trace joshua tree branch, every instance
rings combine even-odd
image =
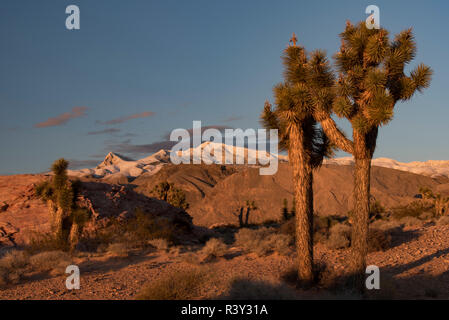
[[[325,133],[329,140],[339,148],[348,153],[354,154],[354,145],[352,141],[348,139],[342,131],[338,127],[335,122],[330,116],[330,115],[324,112],[319,112],[315,114],[316,120],[320,123]]]

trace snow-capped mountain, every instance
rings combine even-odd
[[[394,169],[432,177],[434,178],[440,176],[449,177],[449,161],[445,160],[430,160],[422,162],[417,161],[406,163],[397,161],[397,160],[386,158],[377,158],[372,160],[372,166],[376,166]],[[330,159],[324,161],[325,164],[350,165],[354,164],[354,159],[351,157],[344,157],[340,158]]]
[[[92,176],[98,178],[102,178],[113,175],[121,175],[134,178],[139,176],[144,173],[155,173],[165,164],[169,162],[169,154],[166,150],[161,150],[147,157],[136,161],[118,154],[111,152],[104,159],[97,167],[78,170],[69,170],[69,175],[81,177],[84,176]]]
[[[267,151],[260,151],[243,147],[239,147],[228,145],[221,143],[209,142],[205,142],[196,148],[191,148],[183,152],[177,152],[177,156],[184,161],[192,160],[201,160],[206,163],[219,163],[224,164],[226,159],[233,159],[232,164],[259,164],[259,160],[263,159],[272,161],[276,159],[281,162],[288,161],[288,157],[280,154],[272,154]]]
[[[133,160],[124,156],[111,152],[105,158],[97,167],[78,170],[69,170],[70,175],[79,177],[86,176],[92,176],[98,178],[102,178],[114,176],[124,176],[130,178],[135,178],[145,173],[153,174],[157,172],[166,164],[170,163],[170,150],[161,150],[149,156],[139,160]],[[236,147],[220,143],[206,142],[197,147],[189,149],[190,155],[186,151],[182,152],[177,152],[179,159],[188,160],[193,164],[193,159],[202,159],[202,163],[224,163],[224,158],[233,159],[234,164],[242,163],[246,165],[251,164],[258,164],[258,160],[261,156],[272,161],[276,159],[280,162],[284,162],[288,161],[288,156],[266,152],[262,152],[242,147]],[[445,161],[431,160],[423,162],[413,161],[415,162],[405,163],[387,158],[378,158],[372,160],[372,165],[410,172],[427,176],[434,177],[442,176],[449,177],[449,161]],[[352,157],[337,158],[325,160],[323,164],[346,165],[351,165],[355,162]],[[221,150],[221,155],[222,161],[218,161],[220,155],[218,150]]]

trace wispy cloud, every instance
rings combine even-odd
[[[229,126],[217,125],[212,125],[208,126],[202,126],[201,129],[201,134],[203,134],[205,130],[210,129],[216,129],[223,133],[225,129],[233,129],[233,128]],[[170,138],[170,134],[172,133],[166,133],[163,137],[163,139],[169,140]],[[187,130],[192,137],[193,133],[193,128],[189,128],[191,129],[187,129]]]
[[[67,112],[62,114],[55,117],[50,118],[43,122],[38,123],[33,126],[36,128],[41,128],[57,126],[63,125],[72,119],[78,118],[84,116],[85,116],[86,112],[88,109],[87,107],[75,107],[69,112]]]
[[[106,129],[97,131],[92,131],[87,133],[88,135],[92,135],[109,134],[116,133],[121,131],[120,129],[116,128],[110,128]]]
[[[97,123],[109,125],[115,124],[119,124],[130,120],[144,118],[152,116],[156,115],[154,114],[156,113],[149,111],[145,112],[125,116],[107,121],[102,121],[98,120]]]
[[[223,123],[224,121],[226,123],[231,122],[237,121],[243,119],[245,118],[242,116],[232,116],[230,117],[229,117],[223,120]]]

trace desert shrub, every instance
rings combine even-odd
[[[15,284],[19,282],[24,276],[27,268],[29,264],[29,256],[26,252],[17,250],[11,250],[4,255],[0,260],[0,287],[9,284]]]
[[[392,217],[399,220],[405,217],[412,217],[416,218],[420,217],[423,213],[431,210],[431,207],[427,206],[429,205],[422,201],[414,201],[409,204],[408,205],[395,208],[392,211]]]
[[[166,181],[161,182],[157,185],[151,190],[151,194],[159,199],[164,201],[176,207],[186,210],[190,207],[186,200],[186,196],[183,190],[176,188],[173,183],[169,183]]]
[[[449,225],[449,216],[443,216],[439,218],[436,222],[437,225]]]
[[[204,287],[206,282],[211,275],[204,269],[198,268],[181,271],[176,270],[162,276],[147,284],[140,292],[135,299],[142,300],[184,300],[193,299],[198,297],[202,288]]]
[[[326,245],[331,249],[344,249],[350,247],[352,234],[351,226],[344,224],[337,224],[330,229],[330,233],[329,237],[326,242]],[[388,230],[376,229],[371,226],[368,235],[368,248],[369,252],[373,252],[382,251],[390,248],[391,244],[391,236]]]
[[[167,240],[162,238],[156,238],[158,239],[153,239],[148,241],[148,245],[149,244],[155,248],[159,250],[166,251],[169,249],[169,244]]]
[[[207,242],[203,248],[202,247],[201,253],[207,255],[207,256],[218,257],[224,256],[227,253],[228,247],[224,242],[218,239],[214,238],[212,238]]]
[[[387,232],[383,230],[370,228],[368,235],[368,248],[369,252],[372,252],[383,251],[391,247],[391,235]]]
[[[15,269],[22,268],[26,267],[29,263],[29,255],[24,251],[16,250],[12,250],[8,252],[4,254],[4,255],[0,260],[0,267],[7,269]]]
[[[247,228],[241,228],[235,235],[235,244],[241,247],[245,250],[251,251],[257,244],[270,235],[272,231],[268,228],[251,229]]]
[[[30,234],[30,239],[26,249],[31,254],[40,252],[55,251],[69,251],[70,247],[66,240],[62,237],[59,237],[51,233],[47,234],[39,233]]]
[[[423,221],[415,217],[411,216],[405,216],[399,220],[400,223],[405,226],[419,226],[423,225]]]
[[[349,247],[351,243],[351,228],[349,225],[343,224],[336,224],[330,228],[330,232],[329,237],[326,243],[327,246],[331,249],[341,249]]]
[[[51,183],[47,180],[46,180],[39,183],[35,186],[35,194],[44,201],[51,200],[53,196],[53,189]]]
[[[242,247],[245,251],[254,253],[259,256],[263,256],[271,252],[277,252],[280,254],[288,254],[290,250],[289,248],[293,241],[291,235],[285,234],[275,233],[275,228],[269,228],[249,229],[245,228],[240,230],[235,236],[236,242],[235,240],[236,245]]]
[[[279,284],[271,283],[267,281],[256,281],[248,279],[240,278],[234,278],[230,284],[230,288],[228,292],[224,298],[231,300],[291,300],[298,299],[298,295],[294,289],[282,283]]]
[[[296,224],[295,219],[288,219],[280,225],[279,231],[282,235],[283,234],[291,236],[294,240],[295,236],[295,230]]]
[[[347,219],[343,217],[333,216],[317,216],[317,215],[313,217],[314,240],[315,242],[324,243],[328,239],[329,235],[329,230],[333,225],[340,224]],[[280,225],[280,230],[279,228],[280,233],[290,235],[295,240],[296,224],[295,219],[289,219],[288,221],[284,222]]]
[[[163,217],[156,217],[152,215],[147,214],[138,208],[134,217],[125,222],[127,237],[134,237],[134,241],[139,242],[146,242],[147,240],[160,239],[164,239],[170,242],[174,241],[176,233],[175,223],[167,218]]]
[[[129,254],[128,246],[124,243],[113,243],[109,244],[106,250],[107,253],[114,256],[119,257],[127,257]]]
[[[138,208],[134,216],[128,219],[121,219],[112,217],[105,221],[102,227],[85,234],[81,237],[79,247],[87,251],[100,251],[100,249],[106,249],[109,244],[114,243],[124,243],[129,249],[136,248],[144,248],[149,245],[152,245],[152,240],[159,239],[164,239],[168,244],[177,243],[177,234],[186,228],[184,221],[162,217],[158,217],[144,212]]]
[[[382,218],[382,217],[385,213],[385,209],[379,201],[371,199],[369,206],[369,220],[372,222]],[[351,222],[354,214],[354,210],[350,210],[348,213],[349,221]]]
[[[281,255],[287,255],[290,253],[290,249],[292,242],[293,242],[291,237],[287,235],[279,234],[272,234],[270,238],[270,243],[271,241],[273,251]]]
[[[49,272],[53,275],[57,275],[64,274],[67,266],[71,264],[71,259],[70,255],[65,252],[61,251],[49,251],[47,252],[42,252],[35,255],[31,256],[30,260],[30,264],[32,267],[33,271],[40,272]]]

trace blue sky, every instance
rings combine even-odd
[[[346,19],[356,22],[366,19],[365,8],[372,3],[379,6],[382,26],[394,33],[413,26],[418,46],[418,54],[411,67],[420,62],[430,65],[435,71],[431,87],[411,101],[397,106],[394,121],[381,129],[375,157],[388,157],[403,161],[438,159],[449,159],[448,107],[449,49],[446,22],[449,5],[447,1],[278,1],[197,0],[181,1],[48,0],[44,1],[2,0],[0,4],[0,38],[2,45],[0,52],[0,174],[40,172],[46,170],[53,160],[62,157],[91,164],[105,156],[108,151],[118,151],[136,157],[145,157],[151,144],[163,141],[173,128],[192,128],[192,120],[201,120],[204,126],[227,126],[246,129],[260,127],[258,120],[265,99],[272,97],[272,86],[282,79],[281,54],[293,31],[308,50],[323,48],[331,57],[340,44],[338,34],[343,30]],[[81,30],[70,31],[65,28],[65,7],[71,4],[79,5],[81,13]],[[348,124],[341,124],[349,132]]]

